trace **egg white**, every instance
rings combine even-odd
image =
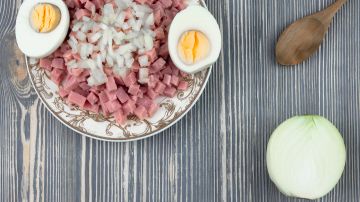
[[[196,5],[192,5],[187,8],[176,15],[171,24],[168,36],[168,46],[170,55],[173,62],[179,69],[190,74],[198,72],[210,66],[215,63],[218,58],[220,54],[222,44],[220,28],[216,20],[210,12],[205,8],[201,6]],[[191,30],[198,31],[202,32],[208,39],[210,44],[210,48],[209,53],[206,57],[193,64],[187,64],[183,62],[178,53],[177,47],[182,34],[186,32]]]
[[[61,0],[25,0],[20,7],[17,18],[15,31],[17,43],[21,51],[26,55],[30,57],[37,58],[42,58],[47,56],[54,52],[64,41],[68,32],[70,20],[69,12],[67,7],[65,3]],[[58,7],[61,13],[61,17],[60,21],[58,25],[53,31],[46,33],[40,33],[34,30],[31,24],[31,14],[34,7],[40,3],[47,3],[52,4]]]

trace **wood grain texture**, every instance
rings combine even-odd
[[[145,140],[129,143],[111,143],[98,141],[83,137],[66,128],[49,113],[40,102],[31,86],[25,70],[23,57],[16,45],[14,35],[15,16],[21,0],[0,0],[0,7],[0,143],[0,201],[224,201],[304,201],[285,197],[278,191],[267,175],[265,160],[266,144],[271,133],[277,125],[291,116],[301,114],[320,114],[331,120],[343,134],[347,149],[347,162],[343,176],[333,191],[318,201],[360,201],[360,145],[359,110],[360,18],[358,14],[360,4],[359,0],[350,0],[336,16],[328,34],[319,51],[308,61],[294,68],[281,67],[275,63],[274,50],[277,37],[288,24],[299,18],[326,7],[333,0],[207,0],[208,7],[220,24],[223,35],[223,51],[203,95],[193,109],[178,123],[163,133]]]

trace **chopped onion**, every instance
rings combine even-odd
[[[289,196],[311,199],[318,199],[332,190],[339,180],[344,169],[346,158],[346,151],[343,139],[341,135],[335,126],[325,118],[320,116],[298,116],[289,119],[282,123],[273,133],[270,138],[267,148],[267,168],[271,179],[279,189],[280,191]]]
[[[149,80],[148,77],[149,73],[149,69],[147,68],[140,68],[139,71],[139,78],[138,82],[142,84],[147,84]]]
[[[106,80],[106,76],[103,70],[103,66],[113,68],[114,72],[124,77],[135,62],[134,54],[143,54],[148,50],[152,50],[156,34],[151,30],[154,23],[154,19],[153,10],[147,5],[142,5],[132,0],[115,0],[115,4],[107,2],[100,10],[101,17],[95,19],[85,16],[78,20],[74,20],[72,30],[76,34],[70,36],[68,42],[73,54],[79,54],[81,59],[78,61],[74,60],[67,63],[68,68],[85,68],[90,70],[90,77],[87,79],[90,86],[103,84]],[[149,58],[144,55],[136,59],[142,68],[149,66]],[[127,20],[126,17],[129,11],[131,12],[130,16]],[[145,74],[143,69],[142,72],[143,78]],[[94,8],[91,14],[95,14]],[[144,82],[147,79],[140,79]]]
[[[144,36],[144,41],[145,49],[148,51],[152,49],[153,47],[153,39],[150,35],[146,34]]]
[[[138,59],[139,63],[141,67],[145,67],[149,65],[148,56],[146,55],[142,55],[144,56],[140,56]]]

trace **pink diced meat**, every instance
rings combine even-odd
[[[39,64],[40,67],[45,69],[49,71],[53,70],[52,69],[51,65],[52,63],[52,61],[51,60],[47,58],[42,58],[44,59],[40,59]]]
[[[87,99],[83,96],[73,91],[71,91],[68,96],[68,101],[73,104],[75,104],[81,107],[84,107],[86,100]]]
[[[163,78],[163,81],[162,81],[165,85],[170,86],[171,86],[171,82],[172,76],[168,74],[165,74]]]
[[[160,27],[155,30],[156,38],[159,39],[164,39],[165,37],[164,29],[161,27]]]
[[[178,86],[178,90],[183,90],[181,91],[187,90],[188,86],[188,82],[184,81],[180,81]]]
[[[159,108],[159,107],[156,103],[152,103],[148,109],[148,116],[150,117],[154,115],[155,113]]]
[[[117,91],[111,91],[111,92],[107,90],[104,92],[106,93],[108,98],[109,98],[110,101],[116,100],[117,99],[116,92]]]
[[[136,95],[137,95],[140,90],[140,85],[134,84],[130,86],[128,92],[130,94],[135,96]]]
[[[136,103],[138,106],[144,106],[145,108],[149,108],[150,106],[153,102],[149,97],[145,96],[143,98],[139,98]]]
[[[158,71],[162,70],[166,63],[166,61],[162,58],[160,58],[156,60],[152,65],[152,69],[154,72],[158,72]]]
[[[59,96],[63,98],[67,97],[70,92],[62,88],[59,88],[59,93],[58,91]]]
[[[110,76],[109,78],[108,76],[108,80],[106,84],[106,87],[108,91],[113,91],[117,90],[117,87],[114,77]]]
[[[134,110],[134,114],[141,120],[142,120],[147,117],[147,111],[145,107],[143,106],[139,106]]]
[[[128,115],[134,112],[135,108],[135,105],[134,101],[130,100],[128,100],[123,106],[122,108],[125,115]]]
[[[154,90],[156,93],[162,94],[164,91],[166,87],[166,85],[160,82],[158,82]]]
[[[171,84],[175,86],[178,86],[179,82],[179,77],[175,75],[172,75],[171,78]]]
[[[61,83],[63,76],[64,71],[60,69],[54,69],[51,73],[51,80],[58,85]]]
[[[80,9],[76,11],[75,14],[76,19],[79,20],[83,18],[84,16],[89,17],[91,16],[91,12],[90,14],[89,10],[85,9]]]
[[[160,48],[159,53],[159,55],[165,58],[168,57],[169,53],[168,46],[168,44],[167,43],[163,44]]]
[[[99,100],[97,96],[92,92],[87,96],[87,98],[88,102],[92,105],[95,105],[98,101]]]
[[[103,7],[104,3],[104,1],[102,0],[90,0],[93,2],[97,9],[99,9]]]
[[[114,101],[110,101],[106,103],[105,104],[105,105],[107,109],[110,113],[113,113],[117,111],[121,108],[121,105],[119,101],[117,100],[112,100]]]
[[[168,8],[171,7],[172,3],[172,0],[161,0],[159,1],[163,4],[164,8]]]
[[[78,83],[78,78],[74,76],[70,76],[69,79],[68,79],[63,83],[64,89],[70,91],[74,89],[78,86],[79,82]]]
[[[150,99],[154,99],[158,96],[158,92],[157,94],[153,89],[148,89],[147,93],[148,97],[152,98]]]
[[[177,90],[175,89],[177,88],[171,87],[166,87],[163,93],[164,95],[170,97],[174,97],[175,95]]]
[[[126,76],[123,81],[124,81],[125,85],[128,87],[129,87],[133,84],[137,83],[137,79],[135,74],[136,73],[132,72]]]
[[[84,6],[86,9],[93,13],[95,12],[96,8],[95,4],[90,1],[86,1],[85,5]]]
[[[79,87],[84,90],[87,91],[91,88],[86,82],[81,82],[80,84],[79,82]]]
[[[90,111],[94,113],[98,113],[99,111],[99,105],[97,104],[93,105],[88,102],[86,102],[84,106],[84,109]]]
[[[107,95],[104,91],[103,91],[98,94],[98,95],[101,103],[105,103],[109,101],[109,99]]]
[[[116,95],[118,99],[119,99],[121,103],[123,103],[127,102],[130,98],[129,96],[123,88],[123,87],[120,86],[117,90]]]
[[[114,117],[117,123],[122,124],[124,124],[126,122],[127,118],[124,113],[120,108],[118,111],[114,113]]]

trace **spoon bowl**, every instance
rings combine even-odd
[[[295,65],[300,63],[307,59],[318,49],[322,42],[330,25],[332,19],[336,13],[347,0],[338,0],[328,8],[324,10],[309,16],[303,18],[291,24],[282,34],[279,38],[278,42],[276,46],[276,56],[277,62],[283,65]]]

